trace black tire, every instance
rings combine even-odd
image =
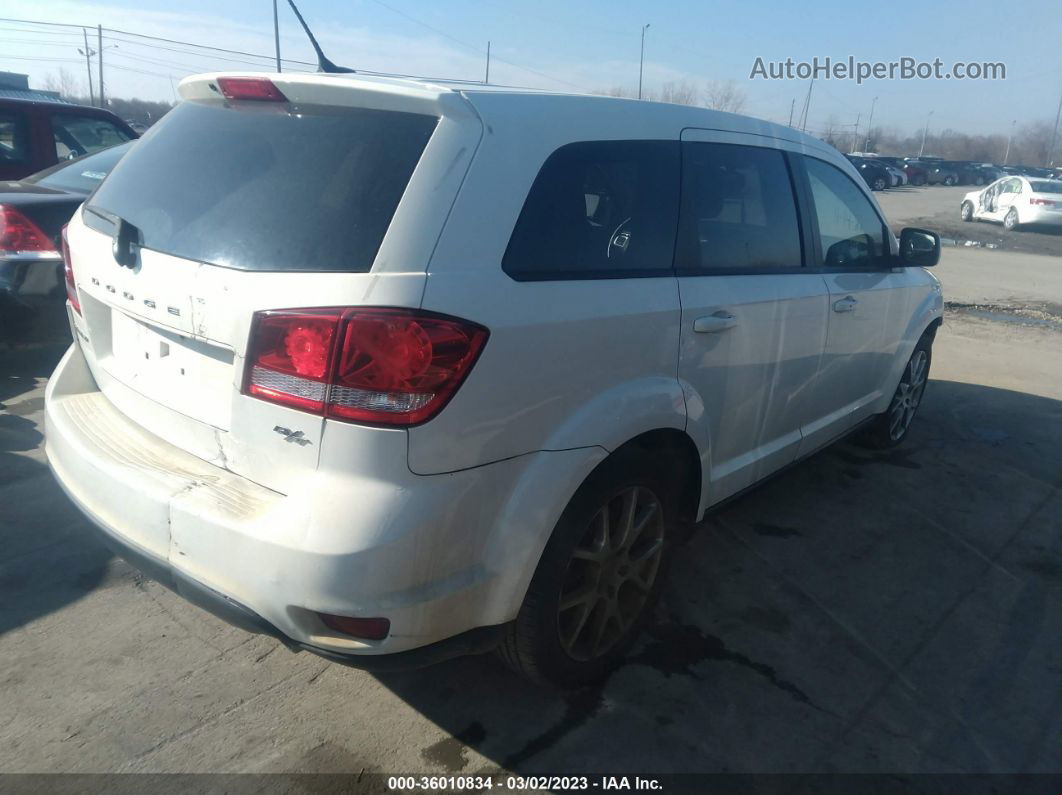
[[[949,187],[957,184],[957,179],[953,176],[947,176],[944,180],[944,185]]]
[[[977,176],[974,181],[975,186],[981,186],[985,184],[985,181],[983,177],[979,176]]]
[[[561,516],[542,555],[517,617],[509,626],[498,649],[499,656],[514,671],[538,683],[566,687],[584,685],[608,674],[635,640],[651,614],[665,579],[671,548],[677,536],[677,498],[673,477],[651,457],[636,449],[627,453],[620,451],[601,464],[580,487]],[[562,595],[583,590],[594,592],[606,578],[599,572],[593,585],[591,566],[605,566],[573,557],[591,535],[596,537],[601,507],[613,504],[633,488],[655,495],[660,511],[660,551],[648,591],[636,590],[642,605],[626,628],[613,625],[614,641],[599,654],[578,660],[569,650],[575,643],[566,644],[561,636],[563,630],[579,639],[581,630],[571,628],[578,619],[594,634],[596,618],[606,597],[599,593],[577,604],[576,610],[592,600],[594,606],[587,609],[586,616],[563,619],[574,611],[561,612]],[[566,590],[580,566],[584,572],[582,587]],[[620,593],[629,596],[632,592],[620,586]],[[606,628],[611,618],[604,618]]]
[[[1018,226],[1018,216],[1017,211],[1012,207],[1007,213],[1004,219],[1003,226],[1005,230],[1009,232],[1015,230]]]
[[[883,177],[876,177],[873,181],[871,186],[872,190],[879,191],[886,189],[887,186],[886,181]]]
[[[961,205],[960,212],[960,217],[962,221],[969,222],[973,220],[973,211],[974,209],[972,203],[968,201],[964,201]]]
[[[907,436],[925,392],[931,365],[932,353],[932,335],[927,332],[921,338],[916,345],[905,367],[899,383],[885,412],[876,416],[860,436],[859,440],[864,446],[876,449],[889,449],[902,443]],[[894,427],[894,411],[898,401],[908,394],[912,372],[912,366],[918,359],[920,354],[924,354],[924,367],[921,371],[920,386],[917,390],[914,406],[910,410],[910,415],[903,418],[899,432]]]

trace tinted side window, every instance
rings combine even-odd
[[[864,194],[846,174],[828,163],[806,156],[804,160],[810,184],[825,266],[833,268],[857,268],[874,266],[886,251],[883,224],[873,206]]]
[[[0,113],[0,163],[25,163],[28,159],[28,142],[26,132],[25,118],[19,114],[4,111]]]
[[[131,136],[108,121],[96,118],[63,113],[52,115],[51,119],[56,149],[56,157],[60,160],[86,155],[130,140]]]
[[[579,142],[561,147],[546,160],[530,190],[503,259],[503,270],[516,279],[592,278],[653,275],[671,271],[678,206],[678,142],[656,141]]]
[[[776,269],[802,266],[802,249],[794,193],[784,156],[781,151],[749,146],[686,141],[682,146],[682,195],[676,267],[680,272],[690,274],[719,271]]]

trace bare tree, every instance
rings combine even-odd
[[[82,93],[80,81],[66,68],[60,67],[57,74],[50,74],[43,80],[43,90],[58,92],[63,99],[73,99],[79,97]]]
[[[745,109],[746,97],[743,91],[731,80],[723,81],[713,80],[707,82],[704,89],[705,104],[710,108],[733,113],[740,113]]]
[[[672,81],[666,82],[658,89],[650,93],[650,98],[656,101],[684,105],[700,105],[697,87],[685,80],[676,82]]]

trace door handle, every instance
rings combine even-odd
[[[736,326],[738,322],[737,318],[733,315],[725,311],[719,311],[711,315],[698,318],[694,321],[693,328],[694,332],[699,333],[717,333]]]
[[[858,300],[851,296],[846,296],[846,297],[838,300],[833,303],[833,310],[838,313],[845,312],[849,312],[853,311],[858,303]]]

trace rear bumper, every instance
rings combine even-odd
[[[167,561],[155,556],[93,520],[99,538],[111,551],[151,579],[165,586],[189,602],[232,625],[251,633],[272,636],[294,652],[309,651],[331,661],[366,670],[382,672],[405,670],[427,666],[457,657],[489,651],[498,644],[505,629],[504,625],[481,627],[409,651],[378,655],[362,655],[345,653],[294,640],[286,635],[250,608],[216,591],[171,566]],[[76,498],[68,492],[68,496],[78,505]],[[77,506],[87,513],[83,506]]]
[[[1035,224],[1055,226],[1062,226],[1062,209],[1056,209],[1032,205],[1028,205],[1019,209],[1019,219],[1022,224]]]
[[[548,534],[575,487],[600,457],[596,450],[535,453],[471,470],[420,477],[403,465],[366,473],[323,471],[308,474],[297,493],[279,494],[170,445],[126,418],[98,389],[78,344],[73,345],[61,361],[46,390],[47,454],[56,479],[119,555],[192,602],[242,628],[276,637],[290,647],[307,649],[340,662],[375,668],[406,667],[484,649],[515,615]],[[317,613],[389,618],[392,633],[382,641],[364,641],[341,636],[324,626]]]

